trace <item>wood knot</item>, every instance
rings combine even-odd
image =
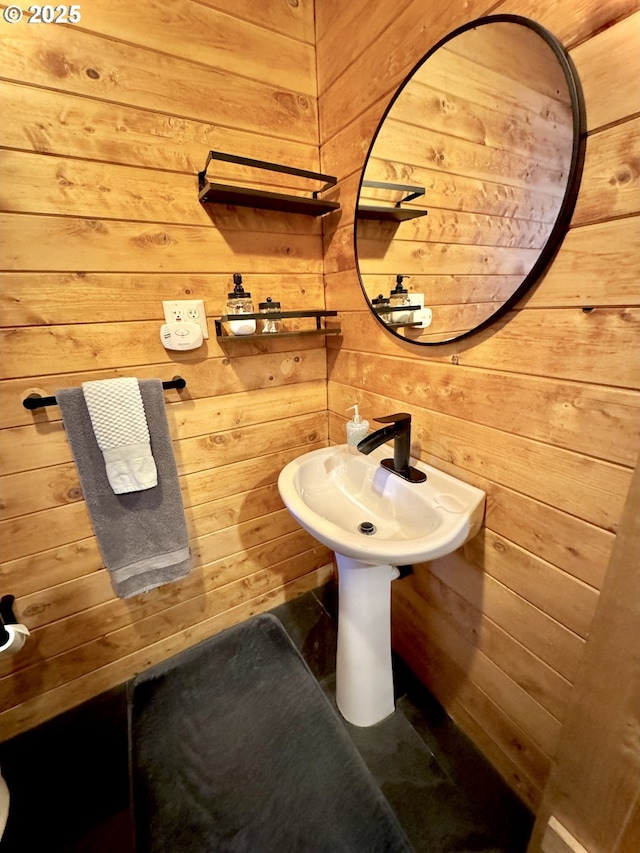
[[[96,80],[100,79],[100,75],[98,71],[96,69],[92,68],[87,68],[85,74],[90,78],[94,80]]]
[[[28,606],[25,610],[23,614],[24,617],[28,617],[37,616],[43,613],[51,604],[47,603],[45,604],[35,604]]]
[[[614,186],[619,185],[623,185],[629,183],[632,179],[632,175],[630,169],[625,169],[620,171],[613,177],[611,179],[609,183]]]

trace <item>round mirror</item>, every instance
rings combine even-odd
[[[561,243],[574,208],[584,159],[585,117],[583,100],[575,70],[560,43],[546,30],[525,17],[504,15],[481,18],[457,29],[432,48],[409,75],[389,105],[370,146],[360,184],[355,221],[356,258],[362,287],[375,317],[389,331],[421,346],[455,341],[479,331],[504,314],[541,275]]]

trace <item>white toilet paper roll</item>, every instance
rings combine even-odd
[[[4,626],[8,636],[7,640],[0,646],[0,654],[9,653],[15,653],[21,649],[30,633],[27,627],[22,624],[12,624]]]

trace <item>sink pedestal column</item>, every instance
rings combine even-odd
[[[383,720],[395,710],[391,656],[391,580],[398,576],[397,569],[387,564],[374,565],[336,554],[339,578],[338,631],[336,673],[336,698],[338,709],[348,722],[361,727],[370,726]]]

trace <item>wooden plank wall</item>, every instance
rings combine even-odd
[[[329,399],[330,440],[343,442],[346,407],[358,401],[366,418],[401,410],[413,413],[413,450],[420,458],[487,490],[486,529],[462,551],[426,566],[393,585],[394,645],[531,809],[537,808],[550,768],[640,446],[639,281],[640,141],[640,53],[637,49],[640,20],[637,0],[574,0],[562,4],[529,0],[471,0],[464,4],[355,0],[346,7],[335,0],[316,0],[322,166],[340,179],[342,210],[325,233],[327,306],[342,313],[343,342],[329,351]],[[450,30],[491,11],[520,14],[538,20],[566,44],[583,82],[589,134],[583,182],[569,233],[546,276],[501,323],[461,343],[419,349],[386,334],[367,309],[354,265],[353,214],[363,162],[378,122],[396,88],[420,57]]]
[[[639,463],[635,470],[608,568],[600,594],[599,604],[586,645],[582,665],[572,693],[554,763],[538,813],[527,853],[551,853],[555,850],[585,850],[589,853],[624,853],[640,847],[640,657],[636,640],[640,633],[640,492],[640,467]],[[566,848],[554,843],[564,836],[568,841]]]
[[[222,313],[234,272],[242,272],[256,302],[271,295],[289,309],[324,308],[321,222],[312,218],[229,207],[207,211],[197,202],[197,177],[210,148],[316,171],[319,165],[313,0],[254,5],[246,0],[178,0],[168,3],[95,0],[81,6],[82,20],[76,25],[1,24],[3,59],[0,92],[3,106],[0,208],[2,241],[2,378],[0,382],[1,592],[16,595],[16,614],[33,632],[21,654],[0,659],[0,733],[5,739],[133,675],[137,671],[236,622],[322,583],[331,571],[329,553],[298,528],[280,502],[276,486],[277,473],[288,459],[327,442],[326,350],[319,337],[219,346],[214,337],[193,353],[169,353],[159,343],[163,299],[203,298],[212,334],[214,316]],[[167,391],[166,400],[195,566],[186,580],[125,602],[115,598],[98,552],[57,409],[29,413],[21,401],[33,389],[45,394],[89,380],[123,376],[170,378],[179,373],[188,381],[185,392]]]

